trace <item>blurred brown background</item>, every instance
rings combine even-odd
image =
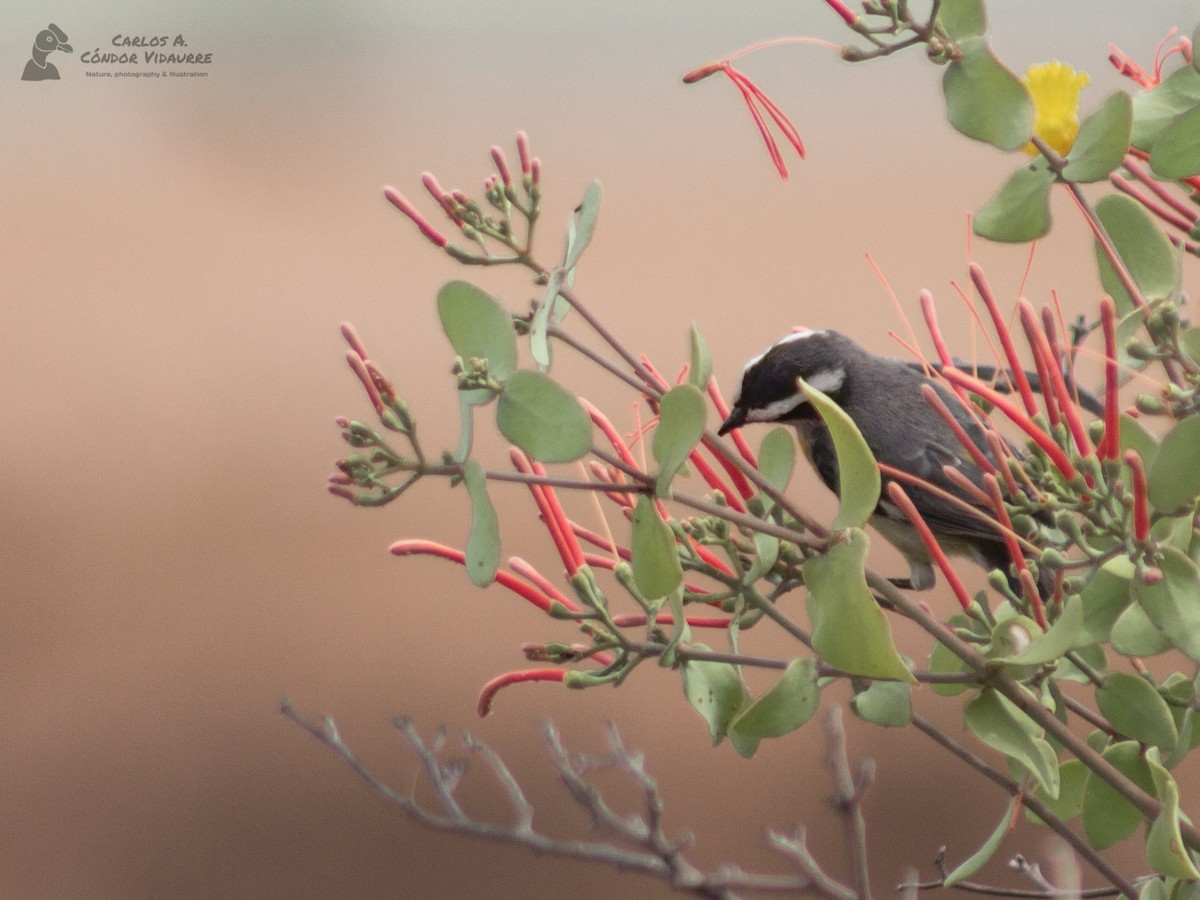
[[[587,833],[548,770],[536,723],[552,716],[575,749],[600,750],[607,719],[648,756],[665,792],[671,828],[697,830],[697,861],[787,869],[760,847],[760,827],[810,823],[814,848],[835,874],[846,875],[840,832],[829,824],[819,728],[765,746],[752,762],[709,744],[674,675],[649,666],[620,691],[528,686],[502,694],[490,719],[474,718],[477,688],[495,673],[521,666],[520,642],[572,637],[499,589],[478,592],[448,563],[389,557],[389,541],[408,535],[463,542],[465,499],[432,482],[384,511],[357,510],[326,495],[322,482],[343,449],[332,418],[369,409],[343,361],[337,323],[350,319],[421,416],[427,447],[454,446],[450,354],[437,326],[432,297],[443,281],[464,275],[380,198],[379,185],[391,182],[431,210],[418,182],[423,168],[471,192],[491,169],[486,148],[525,128],[545,166],[544,252],[557,253],[563,220],[594,176],[605,183],[600,227],[576,283],[595,312],[669,372],[685,360],[688,323],[699,323],[727,387],[745,358],[797,323],[839,328],[879,352],[898,352],[885,333],[903,327],[863,255],[875,259],[911,316],[922,286],[938,295],[947,332],[965,341],[964,317],[948,283],[965,278],[967,211],[979,208],[1014,162],[953,135],[941,119],[938,72],[916,55],[856,68],[818,47],[775,47],[741,63],[795,120],[810,151],[781,185],[733,86],[716,79],[685,89],[683,72],[763,38],[802,34],[843,40],[839,19],[819,1],[558,4],[540,1],[262,5],[69,1],[6,6],[0,86],[5,138],[0,156],[0,460],[4,513],[0,557],[0,897],[287,898],[666,896],[651,881],[420,830],[370,794],[333,756],[276,711],[284,695],[308,713],[331,712],[364,759],[403,788],[416,769],[388,722],[407,712],[427,735],[441,722],[490,742],[528,784],[548,829]],[[961,860],[989,833],[1006,800],[918,736],[850,723],[851,753],[879,759],[879,780],[867,804],[877,888],[886,893],[910,864],[928,874],[940,843]],[[993,9],[994,46],[1015,69],[1057,56],[1091,72],[1088,107],[1119,82],[1106,63],[1109,40],[1146,62],[1170,25],[1194,26],[1194,2],[1007,1]],[[207,79],[88,79],[82,53],[107,48],[113,35],[177,35],[214,56]],[[1086,239],[1063,204],[1063,226],[1038,251],[1025,293],[1039,304],[1057,287],[1069,312],[1090,308],[1098,296]],[[504,548],[556,571],[525,493],[496,491],[512,514]],[[54,54],[60,82],[19,81],[34,36],[52,20],[66,32],[75,52]],[[1027,251],[975,245],[1002,298],[1016,296]],[[520,307],[532,291],[515,273],[471,271],[467,276]],[[1045,833],[1022,829],[1001,852],[1040,855]],[[922,695],[922,708],[959,734],[954,705]],[[465,792],[480,811],[497,798],[485,775]],[[627,400],[591,376],[580,388],[601,403]],[[1116,857],[1136,873],[1139,849]],[[817,509],[824,493],[803,479]]]

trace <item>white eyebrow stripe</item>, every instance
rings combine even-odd
[[[815,336],[827,335],[827,330],[815,330],[804,328],[793,332],[777,341],[772,347],[794,342]]]
[[[777,341],[758,354],[749,359],[744,365],[739,376],[738,386],[732,398],[734,406],[740,401],[741,387],[746,373],[762,361],[771,351],[780,346],[798,341],[806,338],[828,334],[827,330],[815,330],[804,328],[800,328]],[[829,389],[818,387],[823,392],[834,389],[840,385],[840,381]]]
[[[824,393],[828,394],[838,390],[843,385],[846,375],[845,366],[838,366],[835,368],[822,370],[816,373],[810,378],[806,379],[808,385]]]
[[[764,407],[747,409],[746,422],[768,422],[776,420],[807,401],[807,397],[800,390],[796,394],[776,400]]]

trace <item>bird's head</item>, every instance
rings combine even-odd
[[[745,364],[738,387],[734,395],[732,411],[718,431],[722,435],[747,423],[763,422],[794,423],[815,415],[797,381],[798,376],[836,401],[846,389],[855,363],[865,352],[842,334],[826,330],[798,330],[777,341]]]

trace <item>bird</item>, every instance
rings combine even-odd
[[[924,398],[922,388],[927,384],[937,392],[979,452],[996,464],[980,422],[948,388],[927,376],[919,366],[872,354],[837,331],[799,329],[772,344],[744,365],[729,414],[717,431],[721,436],[750,423],[775,423],[794,426],[803,452],[824,484],[835,493],[839,493],[839,472],[832,436],[797,381],[798,377],[830,398],[852,419],[878,463],[903,472],[944,491],[983,516],[909,482],[902,486],[946,553],[965,557],[987,570],[1001,569],[1016,591],[1018,583],[1011,573],[1009,549],[994,522],[994,511],[946,475],[944,469],[951,466],[982,490],[984,473],[943,418]],[[918,591],[929,590],[937,582],[931,553],[901,509],[887,496],[889,478],[884,474],[882,492],[869,524],[901,553],[909,567],[909,577],[889,579],[899,587]]]
[[[31,57],[27,62],[21,80],[33,81],[50,80],[58,80],[60,76],[57,67],[46,60],[50,53],[56,51],[73,52],[73,48],[67,41],[67,36],[56,24],[50,24],[47,29],[42,30],[36,37]]]

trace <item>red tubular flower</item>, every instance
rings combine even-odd
[[[841,0],[825,0],[826,4],[836,12],[844,21],[848,25],[852,27],[857,27],[858,23],[858,15],[852,10]]]
[[[514,556],[509,558],[508,563],[510,569],[517,575],[529,582],[549,597],[571,611],[579,611],[578,605],[533,566],[522,558]]]
[[[727,629],[733,620],[729,617],[711,617],[685,616],[685,620],[689,626],[700,628]],[[648,618],[645,613],[613,616],[613,623],[620,627],[635,627],[645,625]],[[656,624],[669,626],[674,625],[674,617],[668,613],[659,613],[655,619]]]
[[[502,689],[511,685],[538,681],[563,682],[567,671],[559,668],[538,668],[534,669],[507,672],[491,680],[484,685],[480,692],[477,703],[477,714],[481,717],[487,716],[490,712],[496,694]]]
[[[500,179],[505,187],[511,187],[513,182],[511,174],[506,157],[502,149],[498,146],[493,146],[490,151],[491,156],[497,167]]]
[[[340,331],[343,337],[352,350],[365,361],[369,359],[369,355],[354,326],[349,322],[343,322],[340,326]]]
[[[804,145],[795,127],[774,102],[744,74],[733,68],[729,59],[699,67],[683,77],[684,84],[691,84],[722,71],[735,85],[741,93],[766,145],[769,154],[782,179],[786,181],[790,176],[778,145],[758,108],[760,104],[802,160],[805,156]]]
[[[946,425],[951,429],[962,446],[969,454],[975,463],[985,472],[994,473],[996,469],[995,465],[985,455],[970,437],[955,417],[942,398],[931,385],[923,385],[921,389],[924,398],[942,418]]]
[[[970,276],[986,306],[1001,342],[1013,381],[1021,397],[1027,413],[1030,417],[1038,413],[1038,407],[1013,341],[1010,329],[980,266],[972,262],[969,268]]]
[[[953,365],[952,357],[940,331],[939,327],[932,293],[926,289],[922,289],[919,295],[920,306],[940,361],[943,366]]]
[[[1123,460],[1130,470],[1133,493],[1133,519],[1135,540],[1141,544],[1148,542],[1150,537],[1150,525],[1149,506],[1147,494],[1147,482],[1144,464],[1139,454],[1131,448],[1122,456]]]
[[[531,159],[528,138],[524,131],[518,131],[516,134],[516,144],[518,151],[521,169],[523,176],[528,177],[531,175]]]
[[[627,562],[631,560],[631,551],[627,548],[614,545],[609,539],[580,525],[572,523],[572,529],[577,536],[590,544],[610,553],[614,553],[619,558]],[[585,557],[591,556],[585,553]]]
[[[1071,433],[1077,450],[1081,456],[1087,456],[1092,453],[1091,441],[1079,415],[1079,408],[1065,382],[1058,357],[1052,348],[1045,330],[1041,327],[1031,305],[1022,299],[1022,319],[1036,354],[1044,358],[1050,381],[1049,386],[1043,384],[1042,389],[1043,395],[1047,397],[1047,409],[1050,405],[1049,395],[1053,394],[1058,399],[1058,405]]]
[[[383,191],[385,198],[410,219],[418,228],[426,238],[440,248],[445,248],[449,240],[443,235],[399,192],[391,186],[384,186]]]
[[[635,469],[639,468],[629,448],[612,423],[604,413],[584,398],[579,398],[580,402],[588,413],[591,420],[601,431],[609,441],[619,458],[627,465]]]
[[[983,397],[1023,430],[1047,455],[1055,466],[1066,479],[1073,479],[1078,471],[1064,452],[1046,432],[1037,425],[1003,394],[973,376],[954,368],[947,368],[942,373],[947,380]]]
[[[363,358],[351,350],[346,352],[346,360],[351,369],[359,379],[367,393],[377,413],[383,415],[384,407],[380,393],[375,381],[372,377]]]
[[[1116,340],[1116,313],[1114,301],[1106,295],[1101,302],[1100,311],[1105,347],[1105,357],[1104,436],[1098,449],[1099,458],[1103,460],[1111,460],[1116,458],[1120,447],[1117,345]]]
[[[964,610],[971,610],[972,601],[969,593],[927,524],[901,486],[895,482],[890,482],[887,487],[889,498],[900,507],[909,522],[917,531],[935,563],[942,572],[960,604]]]
[[[573,577],[583,565],[583,554],[570,528],[570,524],[561,506],[553,489],[545,485],[531,483],[529,487],[569,577]],[[510,448],[510,459],[517,470],[527,474],[533,474],[544,477],[546,473],[544,467],[516,448]]]
[[[398,556],[417,555],[431,555],[446,559],[461,565],[465,565],[465,553],[460,550],[425,539],[405,539],[393,543],[389,549],[391,553]],[[505,570],[497,570],[496,581],[506,588],[545,612],[549,612],[553,601],[549,596]],[[569,601],[565,605],[574,611],[578,611],[578,607]]]
[[[1031,348],[1042,391],[1043,400],[1049,423],[1052,427],[1059,425],[1061,418],[1057,397],[1051,386],[1051,370],[1057,368],[1055,359],[1043,334],[1039,334],[1032,320],[1032,307],[1022,298],[1021,303],[1021,321]]]
[[[727,484],[723,480],[696,448],[689,455],[689,460],[695,468],[697,472],[708,484],[713,490],[720,491],[725,498],[729,506],[738,512],[746,512],[746,508],[737,492]]]
[[[1002,533],[1010,558],[1015,566],[1036,621],[1044,630],[1050,628],[1046,618],[1042,599],[1029,571],[1027,562],[1013,531],[1011,520],[1002,496],[998,480],[990,473],[983,478],[993,510],[1004,529]]]
[[[726,473],[729,478],[735,485],[735,489],[743,500],[748,500],[755,494],[755,490],[746,477],[726,455],[717,443],[706,437],[701,439],[701,444],[705,447]],[[740,437],[740,432],[735,432],[733,437]],[[723,419],[729,417],[727,412]]]

